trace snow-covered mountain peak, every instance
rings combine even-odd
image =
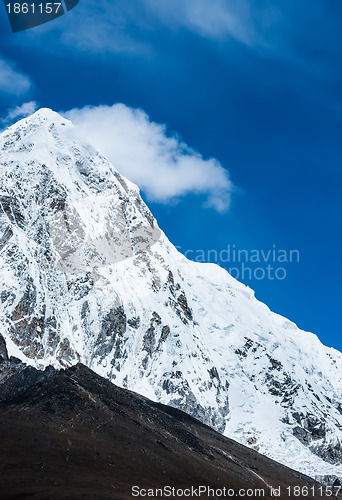
[[[6,130],[0,137],[0,331],[5,338],[9,353],[19,355],[37,366],[67,366],[80,361],[120,385],[141,393],[152,399],[178,407],[246,445],[309,474],[342,474],[342,355],[334,350],[325,348],[315,335],[299,330],[293,323],[272,312],[255,298],[253,291],[233,279],[227,272],[215,265],[190,262],[176,250],[161,231],[134,184],[122,177],[114,167],[90,146],[78,139],[70,122],[50,110],[43,109]]]
[[[21,120],[4,131],[0,137],[0,151],[7,167],[15,163],[20,164],[20,168],[25,168],[27,174],[35,176],[43,171],[49,171],[55,176],[57,181],[75,192],[81,186],[85,195],[87,190],[86,186],[94,192],[105,191],[113,182],[117,185],[117,189],[125,192],[134,191],[138,194],[139,190],[137,186],[120,175],[113,165],[112,165],[88,144],[81,141],[75,131],[72,123],[57,113],[44,107],[31,116]],[[91,182],[86,182],[87,176]]]
[[[5,142],[6,150],[13,151],[15,145],[24,144],[27,146],[32,145],[36,146],[40,144],[40,140],[43,136],[46,140],[51,135],[50,145],[56,145],[55,141],[59,135],[66,139],[73,127],[72,123],[68,120],[64,119],[61,115],[47,108],[42,108],[29,117],[23,119],[11,126],[2,134],[4,139],[8,139],[7,143]],[[33,138],[34,133],[34,140],[29,140]]]

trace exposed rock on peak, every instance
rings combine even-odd
[[[5,340],[1,334],[0,335],[0,362],[6,360],[8,360],[8,354]]]

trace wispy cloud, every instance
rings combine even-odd
[[[54,34],[50,41],[50,45],[54,45],[56,40],[61,41],[76,50],[86,51],[96,53],[125,53],[150,54],[154,44],[149,36],[161,29],[171,30],[181,28],[192,32],[203,37],[220,40],[230,38],[249,45],[256,43],[266,24],[272,22],[274,9],[268,0],[260,0],[261,4],[257,8],[248,0],[231,1],[227,0],[137,0],[130,2],[122,0],[89,0],[85,2],[80,2],[74,10],[60,21],[55,23],[48,23],[33,33],[29,32],[24,35],[30,38],[31,43],[42,37]]]
[[[229,178],[227,170],[214,158],[204,159],[201,154],[188,146],[177,136],[168,134],[166,126],[153,122],[143,110],[129,108],[122,103],[111,106],[85,107],[68,111],[64,114],[76,125],[80,135],[93,145],[109,159],[120,172],[140,186],[151,201],[162,202],[168,202],[191,193],[206,195],[208,204],[220,212],[226,211],[229,207],[233,185]]]
[[[161,0],[142,0],[146,7],[152,13],[158,16],[161,21],[167,25],[180,25],[203,36],[213,38],[219,38],[230,36],[240,41],[248,43],[253,35],[253,27],[250,4],[244,0],[233,2],[225,0]]]
[[[163,49],[159,42],[175,35],[176,31],[190,32],[200,37],[224,43],[234,40],[263,55],[295,65],[300,69],[307,61],[307,54],[302,46],[307,38],[304,34],[307,28],[317,22],[327,9],[324,0],[305,0],[300,11],[295,2],[274,2],[266,0],[135,0],[131,3],[126,0],[88,0],[80,3],[67,15],[21,34],[20,43],[36,44],[42,49],[52,52],[60,51],[61,42],[71,50],[85,54],[106,55],[126,54],[149,57],[153,60],[153,56]],[[320,36],[330,30],[328,26],[320,26]],[[331,18],[338,22],[338,17],[332,8]],[[318,37],[316,54],[320,53],[320,37]],[[338,38],[335,34],[334,38],[338,45]],[[224,49],[229,49],[227,44]]]
[[[34,101],[30,101],[22,104],[13,108],[9,109],[7,115],[1,120],[3,124],[8,124],[12,123],[19,118],[23,118],[32,114],[36,111],[37,107],[37,103]]]
[[[146,13],[140,0],[137,0],[133,5],[125,0],[117,0],[114,2],[111,0],[89,0],[86,2],[80,2],[74,10],[67,16],[63,20],[64,22],[54,26],[45,28],[45,32],[49,30],[61,31],[60,41],[76,50],[91,52],[96,54],[101,53],[137,53],[139,54],[149,52],[149,45],[145,41],[143,35],[139,37],[139,31],[145,28]]]
[[[29,77],[16,68],[14,64],[1,58],[0,55],[0,92],[11,95],[17,96],[26,93],[30,89],[31,85],[31,81]]]

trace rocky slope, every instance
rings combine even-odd
[[[310,475],[342,475],[342,354],[323,346],[315,335],[301,331],[290,321],[272,312],[255,298],[252,290],[236,281],[224,270],[215,265],[190,262],[170,244],[140,196],[138,188],[119,174],[102,156],[77,138],[72,124],[54,112],[44,109],[6,130],[0,137],[0,331],[5,339],[9,353],[38,368],[68,366],[80,361],[119,386],[133,390],[153,400],[179,408],[219,431],[275,459]]]
[[[1,446],[0,450],[1,498],[5,500],[16,498],[48,499],[132,499],[133,487],[146,490],[163,488],[188,489],[193,488],[198,492],[200,486],[217,490],[229,489],[230,495],[239,498],[275,498],[270,489],[277,491],[277,499],[289,499],[289,492],[300,491],[307,493],[306,498],[327,498],[326,490],[309,478],[276,463],[255,452],[228,439],[179,410],[156,403],[129,391],[117,387],[80,364],[63,371],[55,372],[49,377],[30,385],[24,390],[0,403]],[[201,498],[217,498],[221,495],[201,490]],[[172,499],[182,495],[171,495]],[[160,493],[153,496],[160,499]]]

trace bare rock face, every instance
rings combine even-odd
[[[118,385],[136,391],[151,399],[183,410],[230,437],[281,462],[313,476],[317,474],[342,476],[342,354],[321,344],[315,335],[299,330],[293,323],[271,311],[254,297],[254,292],[238,282],[217,265],[192,263],[179,253],[162,232],[135,185],[123,177],[107,160],[78,138],[71,123],[49,110],[41,110],[1,133],[0,138],[0,331],[9,348],[18,349],[23,357],[40,370],[52,365],[57,369],[81,362]],[[12,364],[0,336],[0,370],[32,379],[38,375],[30,369],[23,370],[20,361]]]
[[[10,360],[0,367],[0,374],[2,375],[0,381],[0,401],[3,402],[7,401],[19,395],[19,394],[35,384],[44,380],[56,373],[56,371],[51,365],[44,370],[38,370],[30,366],[27,366],[14,360]],[[7,375],[4,377],[4,372]]]
[[[0,335],[0,362],[7,360],[8,360],[8,354],[5,340],[1,334]]]
[[[11,399],[35,384],[48,378],[57,372],[52,366],[48,366],[45,370],[39,370],[31,366],[28,366],[20,360],[13,356],[9,357],[7,351],[6,342],[0,333],[0,402],[4,402]]]

